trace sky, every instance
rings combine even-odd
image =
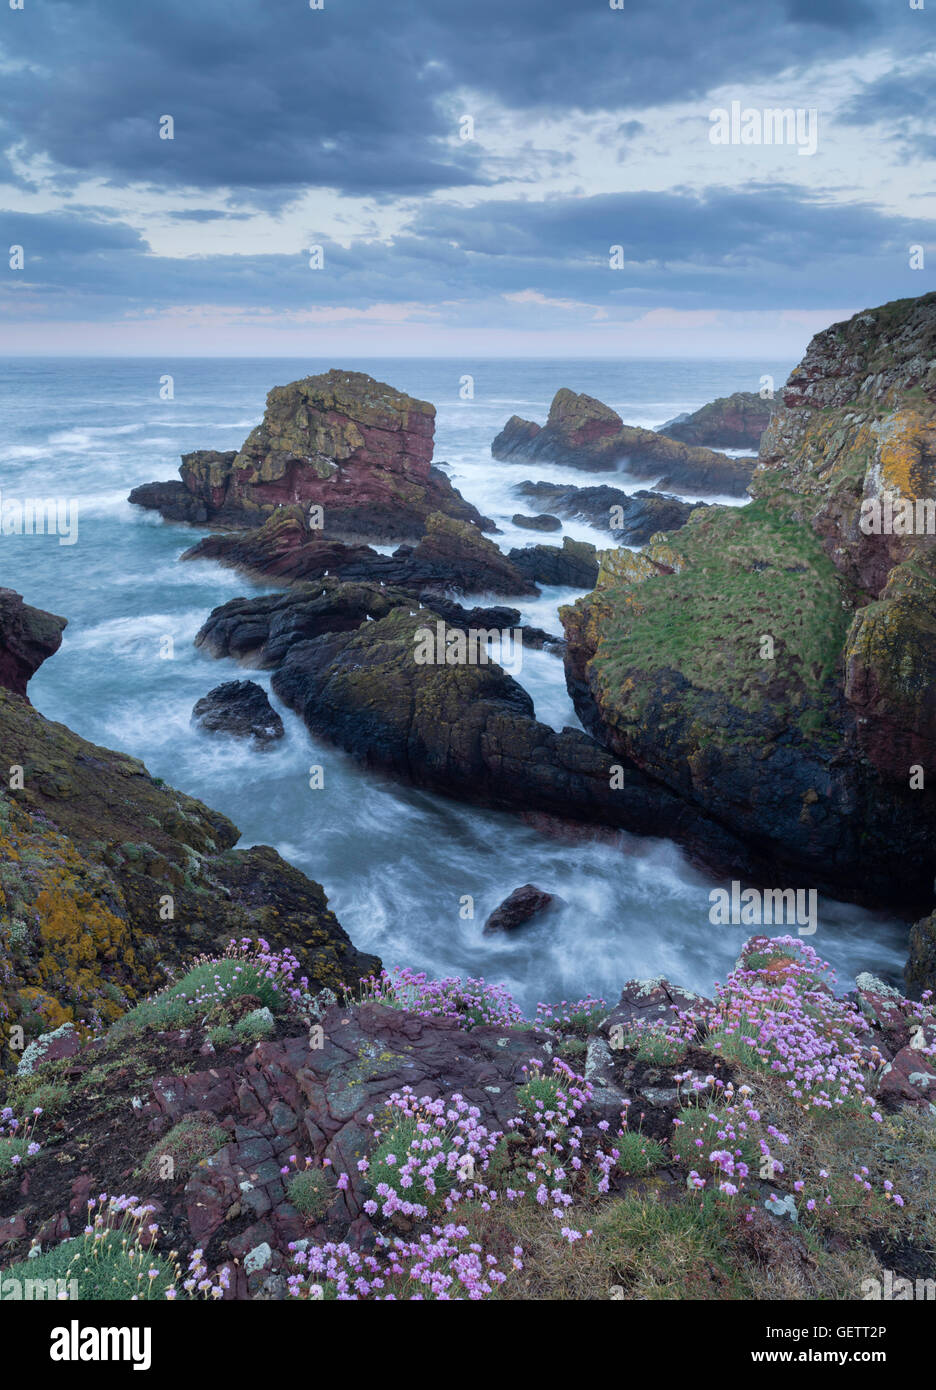
[[[866,307],[933,289],[936,248],[936,0],[311,0],[0,0],[0,354],[291,355],[799,358],[813,333]],[[782,141],[763,140],[764,110],[799,113]]]

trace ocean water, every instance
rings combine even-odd
[[[526,478],[582,484],[606,482],[634,490],[654,481],[491,460],[490,442],[512,413],[544,421],[552,395],[561,385],[589,393],[613,406],[626,422],[652,428],[719,395],[757,387],[763,371],[782,383],[793,363],[531,359],[519,361],[253,359],[24,359],[0,359],[0,488],[3,498],[52,497],[77,501],[77,537],[0,535],[0,583],[70,620],[61,649],[34,677],[29,692],[38,710],[97,743],[139,756],[154,774],[227,814],[242,830],[242,844],[269,843],[324,886],[335,912],[358,947],[432,974],[476,975],[507,984],[523,1007],[592,993],[613,1001],[628,978],[662,974],[705,993],[730,970],[747,930],[709,924],[709,891],[715,884],[668,841],[621,834],[611,843],[570,844],[541,834],[522,820],[404,787],[359,767],[338,750],[312,739],[296,716],[277,704],[287,729],[284,741],[262,753],[191,728],[191,706],[214,685],[245,674],[232,660],[215,661],[193,648],[193,638],[213,606],[265,589],[210,561],[179,563],[179,556],[204,531],[170,523],[126,503],[132,486],[176,477],[180,454],[198,448],[235,449],[260,419],[269,388],[335,365],[362,370],[437,405],[435,461],[445,464],[456,487],[502,528],[502,547],[570,536],[607,543],[609,537],[580,522],[544,537],[513,527],[510,516],[527,508],[512,489]],[[823,898],[812,945],[836,967],[843,990],[863,968],[896,979],[906,954],[906,924]],[[525,651],[519,678],[533,697],[538,717],[553,727],[578,726],[557,656]],[[561,895],[563,909],[509,937],[484,938],[483,920],[510,891],[528,881]],[[579,591],[544,589],[541,598],[520,604],[525,620],[559,633],[557,607]],[[174,400],[160,400],[160,377],[174,378]],[[324,768],[324,788],[309,789],[311,767]],[[460,397],[464,376],[473,377],[474,398]],[[461,912],[466,895],[474,899],[473,919]],[[268,690],[270,673],[249,673]]]

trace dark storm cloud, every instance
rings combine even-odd
[[[24,155],[48,155],[68,178],[97,173],[122,183],[266,190],[328,185],[353,193],[411,194],[487,180],[479,144],[445,144],[456,128],[439,100],[464,84],[519,110],[538,106],[552,112],[651,106],[696,96],[723,82],[746,83],[819,58],[831,59],[903,32],[906,27],[884,0],[691,0],[629,0],[620,12],[601,0],[398,0],[329,0],[315,12],[301,0],[193,0],[46,0],[7,15],[0,30],[2,50],[15,66],[4,73],[3,144],[18,143]],[[175,117],[175,140],[157,139],[157,121],[164,113]]]
[[[310,270],[307,255],[155,257],[129,228],[59,215],[5,217],[0,236],[25,246],[26,268],[0,280],[6,312],[14,316],[25,298],[15,292],[21,286],[64,317],[107,318],[119,313],[207,304],[252,310],[294,311],[333,306],[366,309],[375,304],[459,304],[452,316],[471,314],[471,300],[483,304],[531,290],[549,300],[582,302],[611,312],[662,305],[679,309],[807,307],[873,303],[926,290],[919,274],[908,269],[908,245],[936,241],[936,224],[886,216],[872,207],[825,204],[783,188],[744,193],[717,191],[704,198],[674,193],[626,194],[534,204],[496,203],[474,209],[432,207],[419,218],[413,233],[388,244],[358,241],[348,249],[325,242],[325,269]],[[625,268],[612,271],[608,254],[613,245],[623,246]]]

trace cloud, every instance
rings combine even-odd
[[[513,110],[537,108],[550,112],[649,107],[684,100],[728,81],[748,83],[798,65],[845,55],[892,34],[886,0],[773,0],[753,6],[749,0],[670,0],[663,11],[656,5],[571,4],[561,0],[474,0],[468,6],[448,0],[343,0],[312,11],[299,0],[164,0],[157,6],[114,0],[46,0],[7,17],[2,30],[4,97],[3,145],[16,147],[25,163],[46,159],[60,188],[91,176],[164,188],[231,188],[287,198],[310,185],[368,194],[410,195],[489,182],[481,144],[460,140],[450,101],[462,89],[475,90]],[[161,116],[174,117],[174,140],[158,139]],[[626,119],[621,133],[635,134],[648,117]]]

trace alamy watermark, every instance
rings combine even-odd
[[[709,921],[714,925],[769,926],[774,925],[797,926],[799,936],[813,935],[817,928],[817,914],[818,894],[816,889],[741,889],[740,881],[732,881],[731,889],[715,888],[709,892]]]
[[[813,156],[818,149],[818,110],[814,108],[763,108],[743,107],[739,99],[731,102],[730,108],[714,108],[709,114],[710,125],[709,138],[711,143],[717,145],[796,145],[798,155]]]
[[[5,496],[0,488],[0,537],[28,535],[39,535],[58,536],[60,545],[74,545],[78,538],[78,501],[74,498],[19,498]]]
[[[417,665],[484,665],[495,663],[510,672],[522,670],[523,654],[522,629],[448,628],[442,620],[436,622],[435,628],[421,627],[414,632],[414,659]]]
[[[864,535],[936,535],[936,499],[930,498],[908,499],[885,490],[880,497],[869,497],[862,500],[859,524],[860,529]]]

